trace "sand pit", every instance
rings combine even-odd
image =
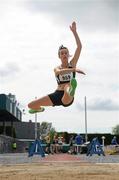
[[[22,164],[12,165],[1,165],[0,168],[0,180],[80,180],[78,179],[85,180],[102,180],[100,179],[107,180],[119,180],[119,164],[101,164],[73,162],[43,162],[39,163]]]
[[[63,154],[59,154],[49,155],[44,158],[42,158],[38,155],[34,155],[33,157],[29,158],[28,159],[28,154],[19,154],[15,153],[17,154],[5,154],[0,156],[0,180],[119,180],[119,163],[112,163],[113,162],[119,162],[119,158],[116,154],[116,156],[97,156],[87,157],[84,155],[74,156],[76,155]],[[109,162],[109,159],[111,163],[107,163],[104,162]],[[96,163],[99,162],[101,163]]]

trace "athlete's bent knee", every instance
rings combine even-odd
[[[28,108],[31,108],[32,110],[33,106],[33,102],[32,102],[28,104]]]
[[[68,106],[72,105],[73,101],[74,103],[74,97],[70,102],[66,102],[68,103],[62,101],[64,107],[68,107]]]

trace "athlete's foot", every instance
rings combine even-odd
[[[77,82],[75,78],[72,78],[70,82],[70,86],[69,91],[70,96],[74,96],[77,85]]]
[[[32,114],[40,112],[42,112],[46,109],[44,107],[40,107],[38,110],[30,109],[29,108],[29,113]]]

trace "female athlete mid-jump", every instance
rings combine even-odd
[[[77,63],[81,52],[82,47],[81,42],[76,29],[76,24],[74,21],[70,27],[70,31],[71,30],[74,36],[76,43],[77,46],[73,57],[70,61],[69,59],[70,57],[68,48],[63,46],[63,45],[59,47],[58,54],[59,58],[61,61],[61,65],[55,68],[54,69],[55,76],[58,84],[58,86],[55,92],[41,98],[37,99],[33,101],[28,104],[29,109],[29,113],[33,113],[40,112],[44,111],[44,106],[57,106],[61,105],[65,107],[66,107],[72,104],[74,100],[75,91],[77,86],[77,82],[75,78],[77,72],[85,75],[85,73],[79,69],[76,68]]]

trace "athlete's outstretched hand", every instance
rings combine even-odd
[[[80,74],[86,75],[82,70],[78,69],[76,69],[77,74],[78,73],[82,73]]]
[[[70,25],[70,29],[72,32],[76,32],[76,22],[73,22],[71,26]]]

